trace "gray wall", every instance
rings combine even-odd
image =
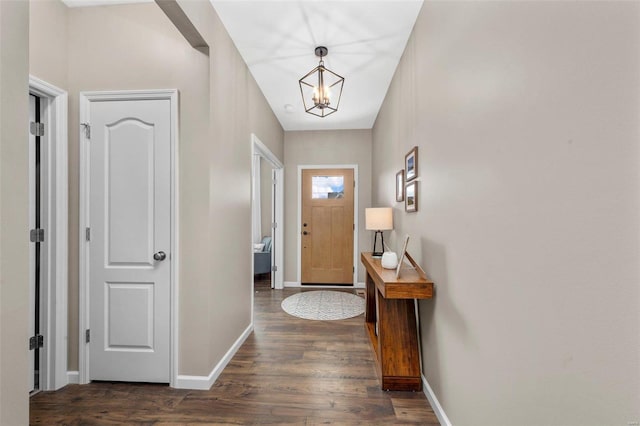
[[[373,204],[396,205],[394,240],[406,232],[411,235],[410,251],[436,283],[435,299],[420,302],[424,373],[453,425],[613,425],[640,421],[639,223],[639,164],[640,2],[425,2],[373,130]],[[414,144],[419,146],[419,212],[408,214],[394,199],[393,175],[403,167],[404,156]]]
[[[371,130],[335,130],[333,131],[293,131],[285,132],[285,195],[284,220],[285,224],[284,235],[285,244],[284,263],[285,270],[284,281],[297,282],[298,255],[297,250],[297,229],[299,196],[298,191],[297,170],[299,165],[335,165],[358,164],[358,206],[359,238],[356,244],[359,252],[364,251],[371,251],[373,234],[369,231],[365,231],[364,209],[371,206]],[[358,260],[358,282],[365,282],[364,269]]]
[[[179,178],[180,252],[179,374],[207,376],[250,323],[252,279],[248,265],[252,261],[250,227],[251,220],[250,197],[251,154],[250,136],[253,132],[281,159],[283,155],[283,131],[208,1],[184,2],[183,7],[212,48],[208,56],[192,48],[155,3],[147,4],[78,8],[69,8],[56,1],[32,3],[31,28],[32,73],[69,91],[69,279],[69,370],[76,370],[78,365],[78,277],[72,272],[78,270],[78,131],[78,96],[80,91],[103,90],[177,88],[180,93]],[[57,61],[45,60],[52,55],[46,48],[56,51],[61,59]]]
[[[123,6],[69,8],[69,39],[70,129],[78,128],[78,92],[89,90],[175,88],[179,89],[179,119],[180,125],[179,146],[180,284],[179,293],[181,302],[197,291],[209,279],[203,271],[207,261],[194,253],[203,253],[199,229],[206,228],[208,203],[202,195],[208,193],[207,166],[203,161],[206,144],[208,101],[201,93],[208,91],[208,57],[192,48],[155,3]],[[78,187],[78,132],[70,131],[70,205],[70,247],[73,254],[77,253]],[[189,368],[189,359],[181,354],[191,352],[185,344],[191,340],[190,333],[180,328],[180,373]],[[180,305],[179,323],[182,324],[197,311]],[[78,324],[74,311],[70,308],[71,324]],[[71,333],[69,341],[77,346],[77,333]],[[77,257],[73,256],[71,271],[77,270]],[[76,277],[71,274],[75,285]]]
[[[284,132],[210,3],[210,1],[179,1],[181,6],[210,46],[209,69],[209,91],[206,95],[209,103],[206,168],[207,174],[206,210],[204,219],[208,225],[207,253],[202,258],[202,267],[192,275],[203,283],[180,302],[182,312],[192,311],[180,326],[182,334],[189,337],[181,346],[184,374],[208,374],[221,359],[250,323],[253,282],[250,265],[253,260],[251,228],[251,133],[255,134],[279,159],[283,159]],[[201,229],[193,241],[202,244],[203,233]]]
[[[28,125],[28,28],[29,6],[28,2],[16,2],[0,1],[0,425],[23,425],[29,422],[27,381],[28,375],[28,335],[27,331],[29,278],[28,265]]]
[[[69,65],[68,28],[68,7],[59,0],[30,2],[29,17],[29,73],[50,83],[68,92],[68,69]]]

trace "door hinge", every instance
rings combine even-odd
[[[44,346],[44,336],[42,335],[36,335],[29,338],[29,350],[33,350],[37,348],[43,348]]]
[[[86,241],[90,241],[90,228],[88,227],[86,227],[85,232],[85,237]]]
[[[44,123],[34,122],[30,122],[30,133],[35,136],[44,136],[45,129],[44,127]]]
[[[353,230],[355,231],[355,224],[351,225],[353,226]]]
[[[276,265],[273,265],[271,269],[272,271],[273,272],[277,272],[278,269]]]
[[[356,186],[356,182],[354,179],[353,184],[354,189]]]
[[[85,343],[90,343],[90,329],[86,329],[85,334]]]
[[[355,273],[355,266],[353,266],[352,269],[352,273]]]
[[[272,222],[272,229],[276,229],[277,227],[277,222]]]
[[[38,228],[30,230],[30,241],[33,242],[45,242],[44,229]]]
[[[89,123],[80,123],[80,124],[83,128],[85,133],[85,137],[88,139],[90,139],[91,135],[91,128]]]

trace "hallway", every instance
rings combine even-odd
[[[281,300],[299,290],[270,290],[261,286],[255,291],[255,329],[210,390],[202,391],[171,389],[164,385],[144,384],[94,383],[84,386],[70,385],[57,392],[43,392],[30,399],[30,424],[183,424],[187,423],[224,424],[296,424],[300,425],[323,424],[439,424],[423,393],[381,391],[376,374],[373,357],[361,316],[342,321],[311,321],[291,317],[280,309]]]

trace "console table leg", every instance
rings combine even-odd
[[[376,294],[376,289],[375,284],[370,276],[367,272],[366,277],[365,310],[365,321],[368,323],[376,323],[376,300],[375,302]]]
[[[380,350],[380,367],[382,378],[382,389],[397,390],[414,390],[418,391],[422,389],[422,383],[420,373],[420,364],[414,303],[414,299],[386,299],[378,293],[378,343]]]

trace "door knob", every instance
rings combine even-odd
[[[166,253],[162,251],[159,251],[153,255],[154,260],[158,261],[162,261],[166,259]]]

